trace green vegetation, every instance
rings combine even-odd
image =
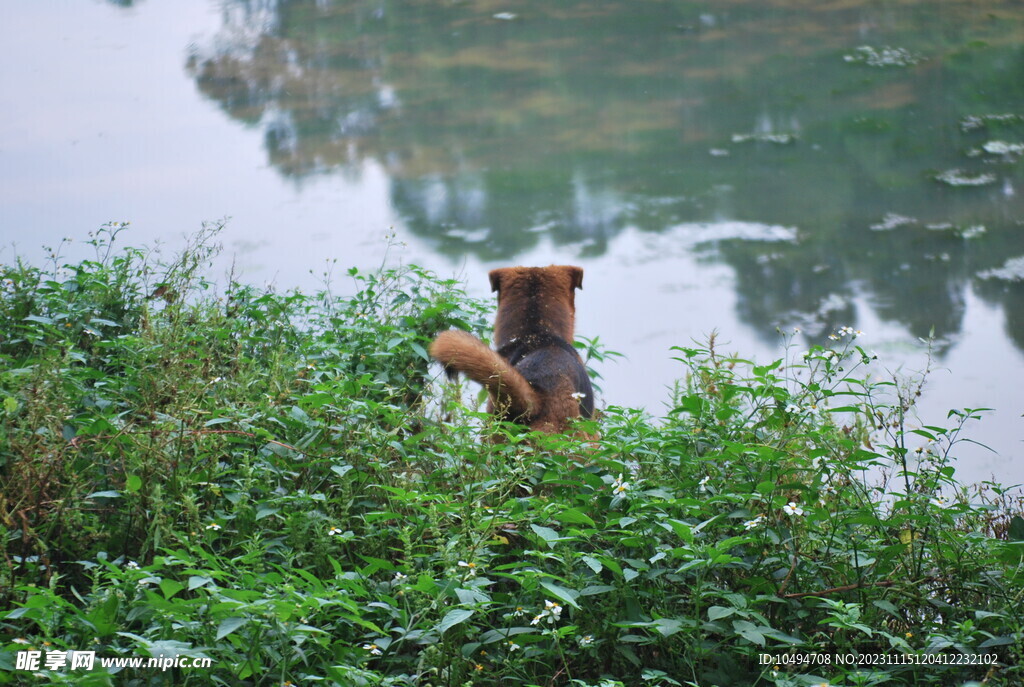
[[[681,379],[663,419],[611,405],[602,413],[599,443],[533,435],[493,422],[436,381],[424,349],[435,332],[451,327],[484,330],[489,307],[466,297],[460,286],[413,267],[350,273],[357,295],[278,293],[232,283],[222,295],[201,277],[216,232],[205,232],[168,264],[141,250],[112,251],[117,225],[95,235],[96,259],[44,269],[21,264],[3,267],[0,301],[0,527],[5,549],[0,565],[0,683],[107,685],[732,685],[1019,684],[1024,676],[1024,525],[1017,502],[995,484],[966,488],[954,481],[954,458],[974,410],[954,411],[949,428],[911,424],[915,386],[865,381],[877,365],[848,329],[837,333],[835,348],[815,347],[763,366],[721,355],[714,347],[677,349]],[[96,651],[94,669],[16,670],[17,651]],[[162,655],[212,659],[208,668],[102,670],[98,658]],[[583,347],[592,362],[607,355],[594,340]],[[836,665],[855,652],[867,657],[861,665]]]

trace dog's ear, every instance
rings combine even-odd
[[[502,278],[507,271],[507,268],[499,268],[490,271],[489,275],[492,292],[500,292]]]
[[[583,269],[577,266],[566,266],[565,269],[569,275],[571,285],[573,289],[582,289]]]

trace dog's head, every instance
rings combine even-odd
[[[498,294],[498,314],[495,326],[495,337],[499,346],[525,331],[543,329],[570,342],[573,340],[575,305],[574,301],[575,289],[582,288],[583,269],[577,266],[554,265],[547,267],[511,267],[492,270],[489,274],[492,290]]]

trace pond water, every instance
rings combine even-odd
[[[878,353],[884,368],[910,373],[927,365],[921,338],[934,337],[932,372],[921,407],[922,423],[943,424],[948,408],[995,408],[969,435],[996,452],[965,446],[960,477],[1024,482],[1024,419],[1024,6],[1007,0],[829,2],[785,0],[542,2],[535,0],[355,0],[161,0],[66,3],[42,0],[5,6],[0,31],[10,56],[0,73],[0,258],[40,256],[40,249],[118,219],[132,222],[131,242],[177,244],[204,221],[231,217],[222,236],[227,254],[249,281],[315,288],[328,259],[365,268],[400,259],[465,279],[475,294],[487,293],[486,270],[500,265],[570,263],[586,268],[577,330],[628,356],[602,368],[605,402],[662,411],[669,383],[683,372],[669,349],[717,333],[720,348],[765,362],[783,354],[777,327],[800,328],[794,344],[804,349],[845,324],[866,332],[858,342]],[[385,247],[390,231],[405,247]]]

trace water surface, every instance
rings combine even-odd
[[[888,366],[910,372],[927,365],[919,338],[933,338],[934,371],[922,405],[925,423],[942,423],[949,407],[992,407],[997,410],[971,434],[999,452],[969,451],[964,476],[1022,481],[1024,355],[1024,8],[1010,1],[878,2],[717,1],[713,2],[390,2],[149,0],[145,2],[35,3],[5,8],[0,34],[14,59],[0,71],[0,239],[23,254],[113,220],[131,220],[138,241],[169,241],[209,220],[231,216],[223,240],[249,279],[313,288],[327,258],[368,268],[385,260],[385,236],[391,229],[408,245],[387,255],[462,276],[483,296],[488,268],[509,264],[576,263],[586,268],[578,329],[625,353],[629,360],[603,369],[606,402],[660,409],[670,380],[682,373],[668,348],[717,332],[727,348],[763,360],[781,355],[777,327],[800,328],[796,346],[820,343],[839,326],[854,326]]]

